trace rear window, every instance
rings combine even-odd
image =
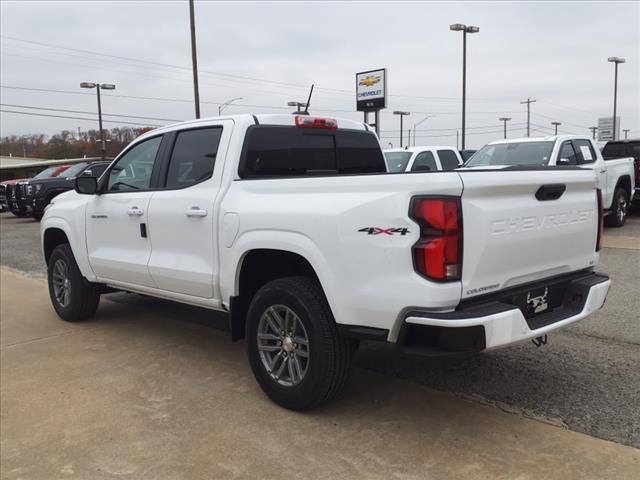
[[[281,126],[254,126],[248,130],[239,171],[240,178],[261,178],[318,175],[361,174],[387,172],[383,156],[376,138],[372,133],[347,130],[320,130]]]
[[[616,143],[608,142],[605,146],[602,151],[602,155],[605,160],[609,160],[618,158],[629,157],[636,157],[636,158],[640,156],[640,142],[634,142]]]
[[[385,152],[384,154],[387,166],[388,171],[393,173],[400,172],[404,172],[411,157],[413,153],[408,151],[404,152]]]

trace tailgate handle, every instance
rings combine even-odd
[[[535,197],[540,201],[556,200],[560,198],[566,189],[566,184],[550,184],[548,185],[543,185],[536,191]]]

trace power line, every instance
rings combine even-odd
[[[94,122],[98,122],[98,119],[69,116],[57,115],[40,113],[30,112],[23,112],[11,110],[0,109],[0,112],[34,116],[43,117],[62,118],[69,119],[82,120]],[[162,125],[157,125],[145,123],[130,122],[126,121],[107,120],[103,120],[104,124],[105,123],[130,124],[131,125],[151,127],[159,127]]]
[[[0,103],[0,106],[16,108],[33,109],[49,111],[72,113],[85,114],[95,114],[95,112],[87,111],[83,111],[60,109],[53,108],[47,107],[31,106],[15,104],[10,104]],[[103,116],[109,116],[127,118],[133,118],[163,121],[176,122],[180,122],[185,121],[180,119],[172,119],[153,117],[140,116],[136,115],[114,114],[103,113]]]

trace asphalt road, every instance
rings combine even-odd
[[[469,398],[477,402],[491,404],[501,409],[566,425],[569,429],[640,448],[640,293],[640,213],[636,210],[622,229],[605,230],[605,247],[602,251],[598,269],[609,274],[614,282],[604,309],[576,325],[551,335],[546,346],[537,348],[531,344],[508,348],[465,359],[445,360],[401,356],[390,345],[370,343],[361,345],[356,366]],[[18,219],[3,213],[0,217],[0,264],[37,276],[44,276],[45,270],[39,251],[38,223],[28,219]],[[210,311],[164,302],[163,310],[175,318],[221,328],[224,322],[214,320]],[[109,298],[121,304],[157,306],[160,301],[130,294],[110,294]]]

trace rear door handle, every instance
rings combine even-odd
[[[535,196],[539,201],[543,201],[556,200],[562,196],[566,189],[566,184],[550,184],[548,185],[542,185],[536,192]]]
[[[185,212],[187,216],[192,217],[204,217],[208,214],[207,210],[201,208],[197,206],[193,206]]]
[[[131,216],[140,216],[144,214],[143,210],[137,207],[131,207],[127,212],[128,215]]]

